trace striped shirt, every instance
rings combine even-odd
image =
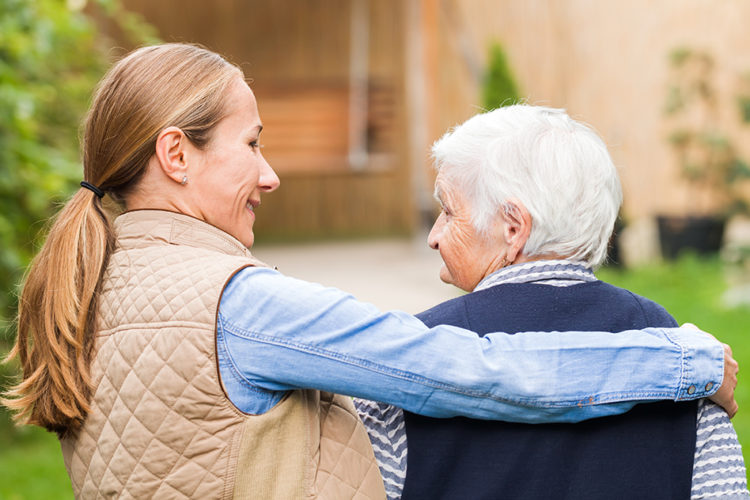
[[[745,467],[740,445],[733,427],[725,411],[708,400],[700,400],[698,409],[691,499],[750,499],[747,488]],[[401,498],[407,470],[407,438],[402,410],[384,403],[355,399],[355,406],[368,432],[383,477],[388,500],[397,500]],[[510,266],[493,273],[480,282],[474,292],[502,284],[515,283],[534,283],[555,286],[568,286],[597,280],[591,269],[579,263],[563,260],[544,260]]]

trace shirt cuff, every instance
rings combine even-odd
[[[693,329],[670,329],[666,334],[669,339],[680,347],[682,351],[682,358],[680,384],[675,399],[677,401],[684,401],[705,398],[715,393],[722,384],[724,372],[724,352],[722,344],[708,334]]]

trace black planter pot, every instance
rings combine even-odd
[[[674,216],[658,216],[657,220],[660,246],[662,254],[665,259],[673,260],[684,250],[689,250],[699,254],[705,255],[717,253],[720,249],[723,237],[726,219],[722,217]]]

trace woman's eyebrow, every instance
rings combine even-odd
[[[440,206],[442,207],[446,206],[447,203],[445,199],[444,192],[439,185],[436,185],[433,194],[433,196]]]
[[[439,185],[436,185],[433,192],[433,197],[440,203],[442,203],[442,190]]]

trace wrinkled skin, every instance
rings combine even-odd
[[[482,237],[473,226],[471,219],[471,206],[459,190],[452,185],[442,174],[437,174],[435,194],[442,209],[428,236],[428,243],[431,248],[439,251],[443,262],[440,272],[441,280],[468,292],[472,291],[481,280],[506,264],[507,246],[501,237],[503,224],[499,221],[492,229],[491,237]]]

